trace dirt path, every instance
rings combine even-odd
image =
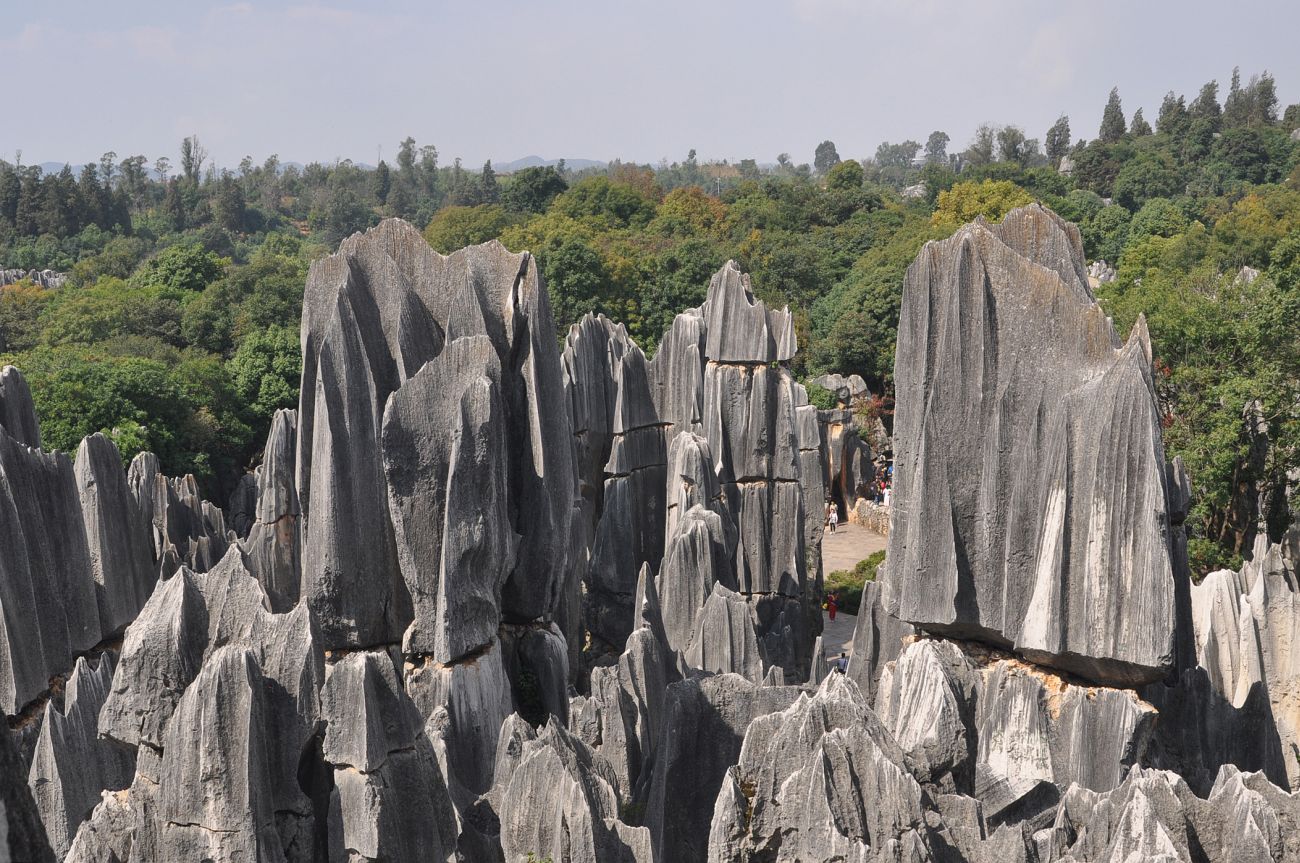
[[[888,538],[855,524],[840,523],[835,534],[826,532],[823,537],[822,551],[823,559],[823,572],[827,574],[837,570],[850,570],[859,562],[875,552],[886,548]],[[823,648],[828,661],[843,652],[850,654],[857,616],[837,612],[835,621],[831,621],[828,614],[823,611]]]

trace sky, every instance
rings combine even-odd
[[[1139,106],[1152,123],[1166,90],[1194,96],[1204,82],[1216,78],[1225,94],[1232,70],[1273,73],[1282,105],[1300,101],[1300,4],[1290,0],[1088,0],[1063,4],[1038,0],[553,0],[434,0],[311,0],[216,3],[137,0],[0,0],[0,53],[9,69],[0,125],[0,158],[28,163],[93,161],[106,151],[176,159],[181,138],[196,133],[218,167],[235,167],[244,155],[298,162],[391,159],[406,135],[473,166],[530,155],[649,162],[681,160],[693,148],[701,160],[753,158],[772,163],[780,152],[810,163],[817,143],[830,138],[843,158],[871,156],[881,141],[924,140],[936,128],[952,136],[951,151],[963,149],[980,123],[1015,124],[1039,140],[1060,113],[1069,114],[1074,138],[1095,136],[1108,91],[1118,85],[1127,117]]]

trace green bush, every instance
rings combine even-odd
[[[831,390],[811,382],[804,383],[807,394],[809,403],[822,410],[827,410],[835,408],[838,404],[836,396]]]
[[[875,580],[880,564],[885,560],[886,551],[880,550],[857,563],[853,570],[839,570],[831,572],[825,579],[824,589],[826,593],[835,592],[839,598],[838,608],[845,613],[857,615],[859,611],[862,592],[866,583]]]

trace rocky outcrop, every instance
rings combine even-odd
[[[733,673],[698,679],[689,679],[667,686],[662,727],[645,821],[650,832],[656,860],[701,861],[708,859],[710,825],[714,804],[729,768],[737,762],[748,727],[755,718],[788,708],[800,693],[795,687],[757,685]]]
[[[98,737],[98,714],[107,696],[114,669],[113,654],[104,653],[94,668],[83,658],[79,658],[64,690],[62,710],[51,700],[46,702],[41,729],[28,776],[28,782],[53,850],[60,860],[66,855],[79,825],[91,814],[104,789],[123,789],[130,783],[134,765],[127,752]]]
[[[335,665],[322,692],[322,713],[327,725],[321,753],[333,769],[334,786],[330,800],[330,859],[356,861],[444,861],[456,859],[456,816],[432,747],[424,733],[420,713],[403,690],[392,659],[387,653],[370,651],[350,654]]]
[[[158,562],[161,576],[168,577],[182,564],[196,572],[205,572],[223,558],[232,540],[226,529],[223,511],[202,498],[193,474],[174,478],[163,475],[157,455],[146,452],[136,455],[128,469],[127,481],[146,530],[152,535],[154,560]]]
[[[831,674],[812,697],[804,693],[787,709],[759,717],[749,724],[736,767],[730,768],[714,810],[709,840],[709,860],[714,863],[755,859],[802,860],[932,859],[933,852],[924,810],[928,801],[921,787],[906,769],[904,754],[868,707],[856,686],[843,675]]]
[[[14,284],[20,281],[27,280],[46,290],[58,290],[65,284],[68,278],[67,274],[48,269],[0,269],[0,286]]]
[[[298,601],[301,576],[301,510],[294,477],[296,437],[296,411],[279,409],[273,419],[261,463],[254,476],[255,490],[249,528],[241,544],[247,555],[249,568],[265,589],[274,611],[286,611]]]
[[[552,718],[535,737],[528,728],[518,740],[519,754],[502,761],[509,766],[498,779],[500,806],[500,840],[506,861],[525,860],[528,856],[568,863],[647,863],[652,860],[648,830],[632,827],[621,822],[617,780],[585,744]]]
[[[30,791],[24,779],[24,765],[14,746],[8,727],[0,727],[0,863],[53,863],[57,859],[51,849]]]
[[[755,605],[755,640],[770,645],[772,659],[793,680],[806,674],[813,639],[820,628],[820,616],[807,606],[817,607],[816,576],[809,577],[808,562],[820,559],[806,547],[809,540],[820,542],[820,531],[812,531],[803,479],[805,453],[813,449],[811,433],[801,433],[800,409],[807,405],[806,395],[785,366],[796,350],[793,320],[787,311],[771,310],[753,297],[748,278],[731,261],[713,277],[704,306],[680,314],[663,338],[650,370],[651,391],[670,446],[666,571],[676,537],[675,523],[691,508],[676,501],[678,483],[699,473],[693,461],[676,459],[678,437],[697,433],[707,442],[710,470],[738,539],[726,578],[695,574],[686,593],[719,581]],[[674,593],[661,575],[660,595]]]
[[[413,618],[390,511],[382,436],[383,414],[391,396],[415,380],[419,371],[456,339],[480,335],[490,341],[502,370],[501,399],[511,504],[509,528],[521,537],[515,563],[502,589],[502,612],[507,619],[527,621],[545,617],[553,610],[565,576],[574,498],[571,426],[567,412],[555,409],[563,398],[559,359],[549,307],[531,255],[508,253],[498,242],[472,247],[445,257],[433,251],[414,228],[399,220],[388,220],[370,231],[348,238],[334,255],[315,263],[308,278],[303,317],[303,378],[298,415],[297,486],[305,518],[303,562],[305,596],[319,615],[327,647],[355,647],[398,641]]]
[[[633,627],[632,601],[639,571],[644,564],[658,571],[664,550],[666,451],[664,431],[652,399],[645,356],[621,326],[589,313],[569,330],[562,359],[566,393],[574,429],[586,560],[580,565],[585,576],[584,619],[590,632],[610,648],[621,648]]]
[[[19,370],[12,366],[6,365],[0,372],[0,426],[16,440],[30,447],[37,448],[41,446],[40,430],[29,386]]]
[[[1206,793],[1223,764],[1264,773],[1275,783],[1293,788],[1300,784],[1300,713],[1297,682],[1300,671],[1293,645],[1300,618],[1300,527],[1293,527],[1280,543],[1270,544],[1265,536],[1257,537],[1251,558],[1238,573],[1226,569],[1211,573],[1190,589],[1190,639],[1195,658],[1174,679],[1147,686],[1142,692],[1166,718],[1157,729],[1155,765],[1178,771],[1198,793]]]
[[[1174,661],[1174,575],[1170,560],[1164,460],[1145,324],[1139,320],[1127,344],[1121,344],[1087,284],[1078,230],[1038,205],[1014,211],[998,226],[978,220],[942,242],[928,244],[907,272],[896,357],[895,484],[888,562],[888,607],[897,617],[933,632],[983,640],[1095,681],[1129,685],[1161,678]]]
[[[1064,796],[1052,828],[1039,834],[1044,861],[1080,861],[1138,860],[1163,861],[1202,860],[1212,863],[1235,861],[1290,861],[1298,858],[1293,833],[1300,811],[1300,800],[1270,784],[1260,773],[1243,773],[1228,765],[1221,769],[1206,800],[1198,799],[1178,776],[1170,772],[1133,768],[1121,786],[1104,795],[1075,786]]]
[[[486,335],[453,340],[436,358],[427,363],[390,398],[383,420],[382,443],[388,502],[402,573],[415,615],[403,638],[403,652],[430,656],[437,662],[447,664],[491,643],[501,622],[501,590],[513,567],[520,538],[510,529],[505,416],[498,356]]]
[[[117,447],[109,438],[99,433],[83,439],[77,454],[75,473],[100,618],[100,630],[105,637],[120,633],[137,615],[152,592],[158,576],[146,533],[140,529],[141,517],[135,500],[130,491]]]

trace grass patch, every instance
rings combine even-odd
[[[881,549],[855,565],[854,570],[839,570],[831,572],[825,579],[824,588],[825,592],[835,592],[839,598],[839,610],[852,615],[858,614],[863,590],[866,583],[875,580],[879,566],[884,561],[886,552]]]

